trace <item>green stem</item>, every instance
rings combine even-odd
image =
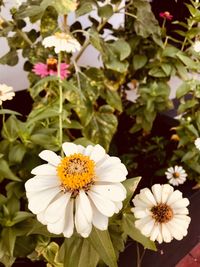
[[[142,265],[142,261],[146,251],[145,248],[140,256],[140,252],[139,245],[137,242],[136,246],[137,254],[137,267],[141,267]]]
[[[59,141],[60,147],[62,146],[63,138],[63,129],[62,122],[63,106],[63,95],[62,88],[61,71],[61,51],[58,55],[58,65],[57,67],[58,71],[59,87]]]

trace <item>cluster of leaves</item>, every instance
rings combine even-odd
[[[16,258],[27,257],[33,260],[45,260],[49,266],[63,267],[105,266],[116,267],[119,253],[123,251],[128,236],[140,243],[146,248],[156,250],[154,243],[142,235],[134,226],[134,216],[131,212],[129,204],[140,178],[129,179],[124,184],[128,193],[121,212],[110,219],[109,228],[106,232],[94,229],[88,239],[84,239],[77,235],[64,240],[62,236],[54,236],[47,231],[45,226],[41,225],[32,214],[28,212],[26,199],[24,191],[24,182],[31,177],[30,170],[41,163],[38,157],[38,153],[45,148],[60,153],[60,120],[59,83],[62,88],[63,94],[62,104],[63,108],[61,113],[63,141],[70,141],[84,145],[100,143],[108,152],[113,137],[120,129],[118,123],[121,113],[131,119],[131,126],[126,130],[133,134],[146,135],[150,133],[157,114],[172,107],[172,103],[169,99],[170,88],[168,82],[174,74],[185,80],[177,92],[177,98],[181,99],[178,110],[183,116],[177,132],[180,138],[179,148],[175,151],[173,160],[180,159],[196,172],[200,173],[198,164],[199,154],[192,142],[199,135],[200,127],[198,106],[200,97],[199,90],[200,86],[199,82],[193,79],[187,79],[189,72],[198,70],[199,57],[190,49],[186,49],[198,28],[194,23],[199,22],[198,4],[193,2],[188,6],[192,16],[188,23],[180,24],[188,30],[178,33],[185,36],[181,50],[168,42],[171,36],[163,36],[161,29],[151,10],[150,2],[143,0],[125,1],[117,0],[111,0],[110,4],[95,0],[86,1],[82,0],[78,3],[74,0],[27,0],[17,9],[11,8],[12,19],[8,21],[3,18],[0,27],[0,36],[7,38],[10,50],[0,60],[0,64],[5,64],[13,66],[18,62],[19,52],[25,59],[24,70],[29,72],[28,76],[30,83],[29,92],[33,100],[33,105],[29,114],[25,117],[16,112],[4,109],[0,112],[3,118],[0,145],[0,179],[2,191],[0,198],[0,261],[7,267],[11,266]],[[57,77],[52,76],[41,79],[32,72],[33,64],[40,62],[45,63],[48,56],[58,57],[52,48],[45,49],[42,45],[41,40],[59,30],[59,16],[65,16],[71,12],[75,12],[77,21],[69,26],[69,30],[81,43],[82,49],[72,58],[70,54],[62,53],[62,60],[70,65],[70,75],[67,79],[60,81]],[[158,151],[157,157],[154,157],[152,168],[159,162],[158,158],[164,161],[159,163],[164,166],[165,154],[165,141],[161,138],[155,138],[144,144],[142,138],[138,139],[141,143],[131,151],[133,157],[131,163],[136,162],[134,174],[137,174],[141,149],[145,145],[150,146],[143,151],[147,161]],[[83,67],[79,66],[79,60],[89,45],[98,51],[101,65],[99,68],[93,66]],[[138,98],[135,103],[128,102],[124,93],[134,81],[138,84],[137,88]],[[116,29],[109,20],[118,13],[126,14],[126,23]],[[91,26],[84,26],[77,20],[84,15],[88,17]],[[27,23],[35,26],[28,31]],[[7,1],[0,1],[1,6]],[[186,94],[192,97],[185,98]]]

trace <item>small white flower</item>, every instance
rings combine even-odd
[[[200,41],[198,40],[199,41],[195,41],[194,45],[193,43],[193,48],[195,52],[199,53],[200,51]]]
[[[121,163],[120,159],[116,157],[112,157],[105,153],[105,150],[99,145],[85,147],[66,142],[62,147],[66,157],[62,158],[52,151],[46,150],[42,151],[39,155],[42,159],[48,162],[33,169],[32,174],[36,175],[25,183],[26,193],[29,202],[28,206],[31,211],[36,214],[39,221],[47,226],[49,232],[59,234],[63,233],[64,237],[70,237],[73,233],[75,224],[76,230],[82,237],[88,237],[92,229],[92,225],[101,230],[106,230],[108,226],[108,218],[119,211],[122,207],[122,202],[126,196],[126,191],[121,182],[126,179],[127,171],[125,165]]]
[[[196,138],[196,140],[194,142],[197,149],[200,150],[200,137]]]
[[[187,174],[183,168],[182,166],[177,166],[177,165],[174,167],[169,167],[165,173],[166,176],[169,181],[169,183],[173,185],[174,186],[178,186],[179,184],[183,184],[186,180]]]
[[[2,105],[2,102],[7,100],[11,100],[15,95],[15,94],[12,87],[8,86],[5,84],[0,84],[0,105]]]
[[[188,198],[182,198],[182,193],[178,190],[174,190],[174,188],[168,184],[160,185],[161,184],[156,184],[151,187],[151,190],[147,188],[142,189],[139,194],[136,195],[133,201],[135,207],[131,209],[135,216],[137,220],[135,222],[135,226],[140,230],[142,234],[150,238],[150,240],[155,241],[157,240],[159,243],[166,242],[171,242],[173,238],[180,240],[187,235],[187,231],[189,224],[191,220],[188,214],[188,209],[186,208],[189,204]]]
[[[42,44],[46,47],[54,47],[55,53],[57,53],[57,54],[62,51],[66,51],[67,53],[71,53],[80,50],[81,47],[79,43],[75,38],[70,35],[63,32],[62,33],[58,32],[57,31],[54,35],[46,37],[43,41]]]

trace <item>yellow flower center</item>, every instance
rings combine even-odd
[[[93,183],[95,175],[95,171],[94,170],[95,164],[93,160],[92,160],[87,156],[83,155],[79,153],[80,154],[74,154],[63,158],[60,163],[57,167],[57,173],[62,183],[62,188],[63,186],[64,190],[73,192],[78,191],[82,189],[88,190],[89,186]]]
[[[174,172],[173,177],[175,178],[179,178],[180,176],[181,175],[177,172]]]
[[[165,204],[161,203],[156,206],[155,206],[151,209],[152,215],[152,217],[157,221],[155,222],[162,223],[166,223],[172,219],[173,217],[173,211],[170,206],[169,206]]]
[[[70,39],[70,35],[67,34],[63,32],[56,32],[54,35],[59,39],[63,39],[67,40]]]

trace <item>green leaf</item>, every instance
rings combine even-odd
[[[189,84],[187,82],[183,82],[177,89],[176,93],[176,97],[179,98],[180,98],[188,93],[190,90],[191,89]]]
[[[3,228],[2,233],[1,231],[2,248],[4,252],[5,253],[10,256],[13,256],[14,249],[16,237],[16,233],[14,229],[10,227],[6,227],[8,228]]]
[[[6,121],[4,126],[3,124],[3,128],[2,133],[3,137],[7,139],[11,142],[13,142],[18,138],[20,129],[19,128],[18,122],[17,118],[13,115],[11,115]]]
[[[11,49],[9,52],[0,58],[0,64],[6,64],[10,66],[13,66],[17,64],[18,62],[18,55],[16,50],[15,49]]]
[[[126,198],[123,203],[123,207],[126,208],[126,207],[129,203],[141,179],[141,177],[133,177],[135,178],[131,178],[127,179],[124,181],[123,182],[124,187],[126,188],[127,194]]]
[[[51,104],[33,109],[31,113],[30,113],[28,117],[27,124],[30,125],[42,120],[52,117],[58,116],[58,107],[57,103],[51,103]]]
[[[103,97],[109,105],[119,111],[122,112],[123,108],[122,107],[122,103],[121,98],[118,92],[116,91],[112,91],[108,89],[105,89],[105,90],[101,92],[102,99]]]
[[[4,159],[0,159],[0,178],[3,179],[5,178],[8,179],[15,181],[20,181],[20,180],[12,171],[9,167],[8,163]]]
[[[13,144],[10,148],[8,156],[10,162],[13,163],[21,163],[23,159],[26,152],[26,146],[25,148],[24,144],[20,143],[15,143],[17,144]]]
[[[153,67],[148,73],[149,75],[155,77],[159,78],[166,77],[167,76],[165,72],[159,67]]]
[[[99,260],[98,252],[95,250],[88,240],[81,237],[75,236],[70,237],[72,238],[65,239],[65,240],[61,248],[62,255],[63,253],[64,255],[63,259],[64,265],[64,267],[72,267],[70,266],[77,267],[96,267]]]
[[[150,240],[150,239],[143,235],[142,234],[135,226],[135,219],[133,214],[128,214],[124,213],[123,216],[122,225],[124,232],[128,235],[134,240],[142,244],[144,247],[145,248],[155,251],[157,250],[154,242]]]
[[[140,68],[144,67],[148,60],[148,59],[145,55],[141,55],[138,54],[134,55],[133,60],[133,66],[135,70],[142,69]]]
[[[189,68],[194,69],[198,68],[198,64],[194,61],[188,56],[187,56],[183,53],[179,51],[176,56]]]
[[[50,35],[55,31],[58,26],[57,20],[58,18],[58,14],[54,8],[50,6],[45,11],[41,19],[40,28],[41,35],[43,38]]]
[[[12,110],[6,109],[1,109],[0,112],[0,114],[4,114],[17,115],[21,116],[23,115],[18,112]]]
[[[92,2],[87,1],[85,2],[86,1],[81,1],[79,4],[78,9],[74,12],[76,12],[76,16],[78,17],[91,12],[93,9],[93,7]]]
[[[91,120],[87,126],[82,130],[84,136],[91,141],[96,144],[100,144],[107,150],[108,150],[111,140],[117,128],[117,126],[118,122],[116,117],[113,113],[113,109],[109,106],[105,105],[101,107],[100,106],[99,111],[95,112]]]
[[[109,18],[113,15],[113,9],[112,5],[107,4],[107,5],[102,6],[98,8],[98,15],[102,18],[108,19]]]
[[[110,267],[117,267],[117,261],[115,253],[112,242],[111,241],[110,236],[108,231],[101,231],[95,228],[94,227],[89,237],[88,236],[88,240],[92,245],[99,255],[102,260]]]
[[[41,4],[40,4],[43,9],[45,10],[48,6],[52,6],[53,7],[57,10],[58,14],[62,15],[69,14],[71,12],[76,10],[77,5],[77,1],[75,0],[43,0]]]
[[[16,258],[20,258],[24,257],[25,258],[29,254],[34,251],[37,241],[36,237],[33,235],[31,236],[20,236],[16,238],[16,241],[14,249],[14,255]]]
[[[198,100],[194,99],[190,99],[192,100],[188,100],[184,103],[180,105],[178,109],[178,113],[182,113],[186,111],[188,109],[190,109],[198,104]]]

